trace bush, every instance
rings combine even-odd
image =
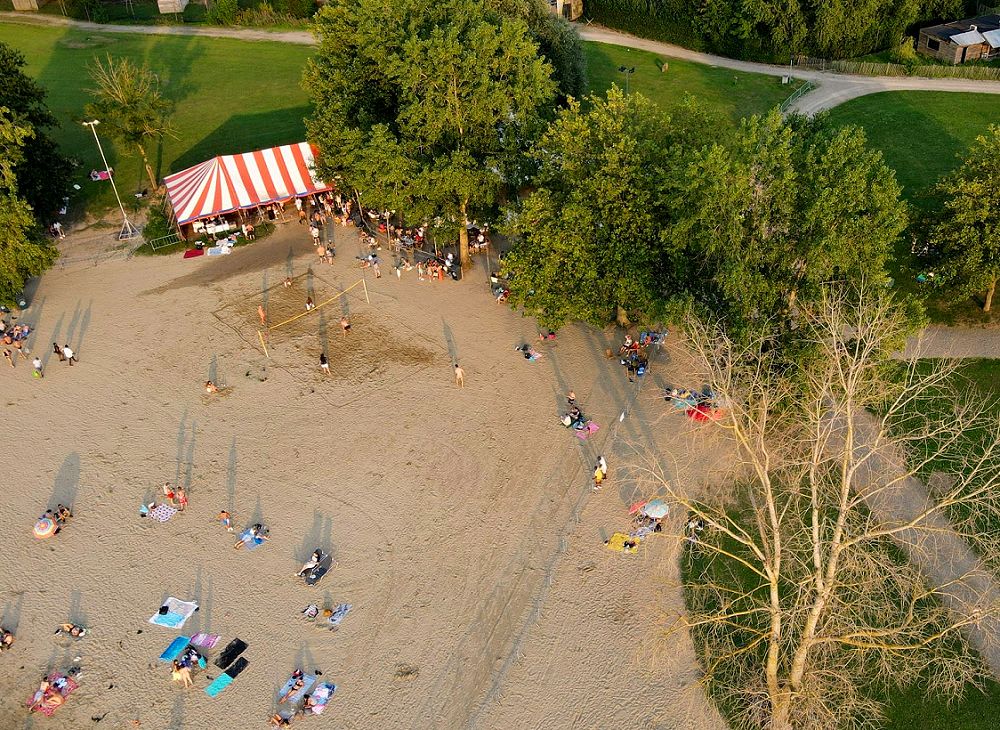
[[[68,15],[73,18],[93,22],[105,22],[107,19],[107,14],[103,5],[99,0],[69,0],[65,3]]]
[[[220,25],[233,25],[237,23],[237,18],[239,13],[238,0],[215,0],[206,17],[210,23]]]
[[[889,57],[892,62],[911,67],[917,65],[918,61],[917,55],[914,46],[914,39],[909,36],[904,36],[900,43],[890,51]]]

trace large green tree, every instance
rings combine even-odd
[[[138,66],[127,58],[115,58],[108,55],[104,61],[97,59],[91,69],[91,76],[96,85],[91,91],[94,101],[86,105],[86,113],[100,121],[114,139],[135,151],[140,155],[151,186],[156,189],[157,180],[149,160],[147,145],[174,133],[167,117],[170,105],[161,95],[158,78],[146,65]]]
[[[965,160],[955,171],[938,183],[937,190],[944,200],[943,207],[930,231],[930,243],[942,253],[946,273],[965,294],[985,294],[983,311],[990,312],[1000,272],[1000,176],[997,165],[1000,155],[1000,126],[990,126],[987,133],[976,138]]]
[[[20,162],[16,167],[17,187],[20,194],[40,218],[47,219],[61,207],[69,186],[70,168],[68,160],[60,153],[58,146],[46,131],[55,126],[56,121],[45,104],[45,91],[22,71],[26,61],[21,54],[6,44],[0,43],[0,106],[7,108],[15,123],[33,130],[33,134],[24,140]]]
[[[364,205],[396,210],[413,220],[435,219],[459,234],[462,264],[469,262],[468,237],[464,223],[480,208],[494,203],[503,184],[517,182],[505,179],[507,171],[518,169],[517,158],[537,133],[542,112],[556,92],[551,66],[542,58],[524,20],[491,10],[472,0],[402,0],[388,4],[379,0],[334,0],[317,14],[314,26],[320,45],[305,74],[305,85],[316,107],[307,124],[309,138],[320,150],[319,174],[357,191]],[[380,169],[372,170],[371,162],[378,161]]]
[[[784,118],[776,111],[767,116],[747,118],[727,145],[715,144],[693,152],[680,178],[684,181],[670,202],[674,221],[668,230],[674,270],[693,286],[693,295],[736,327],[773,318],[776,314],[793,311],[797,299],[814,299],[822,284],[829,281],[887,283],[885,265],[894,243],[907,224],[907,209],[900,197],[901,190],[879,152],[868,149],[863,131],[857,128],[834,129],[822,119]]]
[[[34,217],[30,205],[18,195],[17,180],[17,168],[24,162],[24,147],[34,133],[29,127],[16,124],[9,110],[0,106],[0,304],[12,306],[18,293],[23,289],[27,278],[41,273],[50,265],[57,255],[55,249],[49,245]]]
[[[673,158],[669,151],[678,142],[669,118],[652,102],[638,94],[626,95],[615,85],[604,97],[589,97],[587,109],[574,100],[552,124],[531,153],[539,165],[532,192],[523,202],[508,228],[518,242],[503,259],[503,269],[511,284],[511,302],[554,328],[569,320],[582,320],[601,326],[614,315],[622,322],[630,314],[645,311],[659,299],[658,275],[663,263],[661,234],[669,219],[667,204]]]

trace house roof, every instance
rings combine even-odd
[[[995,30],[991,30],[983,33],[984,38],[991,48],[1000,48],[1000,28]]]
[[[933,37],[962,46],[976,45],[980,43],[989,42],[984,36],[988,33],[1000,29],[1000,15],[987,15],[974,18],[965,19],[930,27],[924,28],[921,32]]]

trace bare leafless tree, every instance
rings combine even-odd
[[[637,454],[633,473],[651,489],[669,495],[706,528],[686,536],[694,553],[684,579],[689,611],[670,630],[689,628],[703,656],[706,680],[717,697],[725,697],[743,727],[828,729],[877,726],[881,716],[877,690],[922,681],[935,693],[953,698],[988,671],[975,649],[985,650],[988,622],[997,627],[996,585],[982,570],[965,537],[987,551],[997,541],[986,525],[997,517],[1000,474],[1000,422],[980,400],[962,397],[954,363],[906,363],[890,359],[905,338],[906,318],[901,308],[880,292],[841,293],[830,290],[813,306],[803,308],[797,324],[804,346],[800,365],[790,367],[770,336],[763,334],[736,342],[717,326],[693,320],[687,330],[704,378],[716,393],[721,413],[714,425],[724,429],[733,452],[731,487],[725,499],[693,500],[686,485],[674,483],[663,454]],[[952,474],[938,490],[927,490],[923,482],[932,471]]]

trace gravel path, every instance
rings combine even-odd
[[[928,326],[919,337],[909,339],[904,353],[905,358],[915,356],[930,358],[1000,358],[1000,329],[948,327],[942,326]]]

